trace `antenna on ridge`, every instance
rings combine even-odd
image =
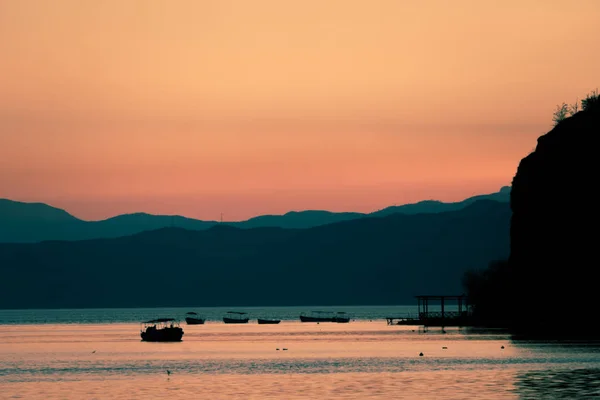
[[[223,213],[221,213],[220,216],[220,221],[222,224],[223,220]]]

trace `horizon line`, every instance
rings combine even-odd
[[[176,217],[191,220],[217,224],[224,223],[239,223],[248,221],[256,218],[268,216],[284,216],[291,213],[314,212],[324,212],[334,214],[343,214],[350,213],[368,215],[394,207],[399,207],[413,205],[431,201],[447,204],[459,203],[478,196],[485,196],[499,193],[506,188],[512,188],[512,185],[504,185],[496,192],[477,194],[461,199],[463,200],[446,202],[436,199],[424,199],[416,202],[390,205],[369,212],[351,211],[332,211],[321,209],[290,210],[282,214],[260,214],[243,220],[229,221],[221,219],[227,214],[223,212],[220,213],[221,218],[215,220],[206,220],[189,217],[179,214],[155,214],[143,211],[119,214],[102,219],[92,220],[80,218],[72,214],[66,209],[54,206],[49,203],[38,201],[24,201],[5,198],[0,198],[0,201],[5,201],[30,205],[41,205],[65,212],[72,217],[83,222],[99,222],[106,221],[120,217],[136,215],[145,215],[157,217]]]

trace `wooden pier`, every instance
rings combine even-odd
[[[454,326],[458,327],[469,326],[471,321],[471,314],[466,295],[422,295],[416,296],[418,303],[418,312],[416,317],[411,316],[399,317],[386,317],[387,325],[415,325],[427,327],[447,327]],[[430,301],[439,302],[440,311],[430,311]],[[449,311],[447,301],[454,302],[457,307],[457,311]]]

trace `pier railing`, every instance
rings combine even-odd
[[[467,311],[444,311],[443,313],[440,311],[428,312],[423,312],[419,313],[419,319],[425,320],[430,319],[454,319],[468,316],[471,314]]]
[[[462,325],[468,322],[471,316],[471,312],[463,310],[461,311],[432,311],[401,315],[386,318],[388,325],[418,325],[441,326],[445,325],[449,326],[455,324]]]

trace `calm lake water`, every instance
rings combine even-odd
[[[405,326],[388,326],[383,318],[390,313],[408,312],[412,307],[336,307],[357,317],[348,324],[324,323],[302,323],[298,321],[299,310],[330,308],[323,307],[234,309],[283,319],[280,325],[259,325],[252,321],[246,325],[227,325],[218,321],[226,309],[156,309],[0,311],[0,399],[143,399],[154,398],[187,399],[203,398],[218,399],[458,399],[473,398],[496,399],[577,399],[600,397],[600,347],[583,343],[576,344],[515,342],[500,332],[475,332],[446,328],[446,334],[439,330]],[[212,318],[204,325],[190,326],[183,324],[185,335],[181,343],[148,343],[140,341],[140,320],[161,317],[176,317],[193,310]]]

